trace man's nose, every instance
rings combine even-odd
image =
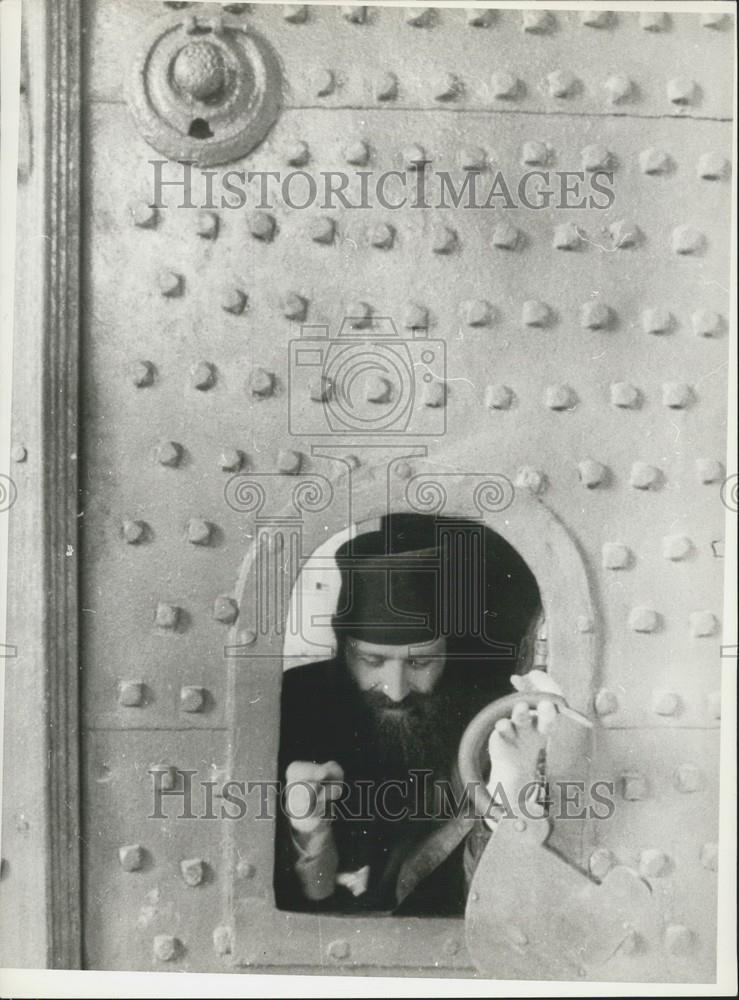
[[[393,663],[387,665],[384,672],[382,688],[383,691],[389,699],[397,703],[402,702],[410,692],[410,688],[404,667],[402,663]]]

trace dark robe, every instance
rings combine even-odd
[[[350,793],[331,826],[339,858],[339,872],[353,872],[369,864],[368,891],[356,897],[346,888],[338,885],[331,896],[317,903],[307,899],[295,871],[296,851],[287,817],[280,811],[277,826],[275,885],[277,906],[287,910],[331,912],[388,911],[410,915],[453,915],[463,913],[465,900],[465,845],[463,841],[439,866],[422,881],[399,908],[396,904],[396,880],[401,865],[430,832],[445,821],[434,816],[419,787],[424,782],[452,781],[459,741],[470,719],[489,702],[509,692],[508,670],[491,668],[490,662],[449,661],[432,696],[444,698],[444,722],[432,748],[413,747],[411,771],[424,768],[431,772],[427,777],[409,774],[408,767],[388,762],[369,714],[342,661],[335,659],[287,670],[283,678],[279,766],[280,781],[284,782],[286,768],[292,761],[336,762],[342,767]],[[402,781],[409,791],[406,799],[396,787],[387,792],[386,806],[396,814],[405,808],[409,814],[428,817],[393,821],[377,814],[377,805],[362,792],[361,782],[370,782],[372,788],[390,780]],[[472,840],[485,840],[487,830],[479,825]],[[349,814],[365,813],[361,819],[348,819]]]

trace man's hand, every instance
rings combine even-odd
[[[494,800],[506,807],[510,806],[516,812],[520,810],[519,797],[522,789],[537,778],[537,763],[558,716],[556,705],[544,695],[533,711],[525,701],[515,704],[510,717],[499,721],[490,737],[488,747],[491,764],[491,773],[487,788]],[[536,800],[536,791],[533,787],[526,800],[526,804],[532,815],[543,812]]]
[[[286,768],[286,812],[291,826],[302,842],[306,837],[312,840],[328,830],[330,818],[327,814],[327,803],[339,797],[344,776],[343,770],[337,762],[331,761],[321,764],[304,761],[294,761]]]

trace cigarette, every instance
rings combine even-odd
[[[559,704],[557,707],[560,713],[575,722],[587,728],[593,728],[593,722],[587,718],[587,717],[566,705]]]

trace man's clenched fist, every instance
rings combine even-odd
[[[305,761],[294,761],[286,768],[286,813],[293,829],[302,836],[311,836],[324,829],[330,820],[327,803],[340,797],[344,773],[342,768],[336,761],[329,761],[321,764]]]

